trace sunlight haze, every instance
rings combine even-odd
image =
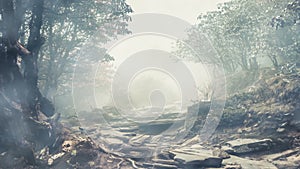
[[[178,17],[189,22],[189,23],[193,24],[196,22],[197,18],[200,13],[204,13],[208,11],[216,10],[217,8],[217,4],[228,1],[230,0],[127,0],[127,2],[132,8],[134,12],[133,14],[150,13],[157,13],[166,14]]]

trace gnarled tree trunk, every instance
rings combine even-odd
[[[0,44],[0,153],[5,152],[13,158],[16,157],[24,157],[25,161],[30,164],[35,164],[35,159],[33,153],[34,149],[53,144],[55,137],[52,124],[48,123],[42,123],[35,117],[38,113],[43,111],[46,107],[48,111],[44,111],[49,116],[53,115],[54,109],[51,103],[43,97],[41,95],[37,86],[38,71],[37,68],[37,60],[39,51],[42,44],[41,41],[40,30],[42,25],[43,7],[43,0],[34,0],[34,5],[32,9],[32,13],[30,27],[30,36],[28,42],[27,49],[18,42],[18,31],[21,25],[20,23],[23,11],[16,11],[20,9],[20,4],[21,0],[0,0],[0,11],[1,17]],[[26,66],[24,76],[22,74],[17,63],[17,57],[21,55],[25,62]],[[0,161],[0,168],[14,168],[12,161]]]

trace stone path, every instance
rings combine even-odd
[[[113,154],[119,157],[132,160],[133,168],[142,168],[173,169],[178,168],[187,169],[212,168],[235,169],[274,169],[281,168],[285,166],[296,166],[300,163],[294,162],[277,161],[282,157],[286,157],[295,156],[300,151],[291,150],[282,154],[265,155],[258,158],[247,158],[247,154],[251,155],[262,152],[268,151],[275,145],[271,139],[256,139],[252,138],[242,139],[234,139],[218,146],[208,145],[199,145],[198,136],[185,139],[180,142],[170,141],[176,139],[176,134],[165,132],[169,128],[176,123],[181,124],[185,123],[183,117],[178,114],[164,114],[164,118],[150,122],[140,123],[136,123],[123,120],[113,108],[106,108],[105,120],[96,123],[92,123],[82,116],[81,123],[88,123],[87,127],[83,127],[80,132],[84,132],[98,144],[109,153]],[[111,121],[106,121],[108,119]],[[297,159],[298,157],[293,157]]]

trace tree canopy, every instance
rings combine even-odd
[[[300,39],[299,28],[299,0],[292,1],[288,0],[281,1],[269,0],[259,1],[233,0],[219,5],[218,10],[201,14],[198,18],[198,22],[194,27],[189,30],[189,37],[184,42],[191,46],[196,52],[204,46],[203,41],[199,35],[203,34],[207,36],[216,50],[219,58],[206,57],[208,62],[213,63],[217,60],[222,63],[227,72],[235,72],[240,69],[245,70],[256,70],[259,63],[260,66],[266,66],[264,62],[269,62],[263,58],[268,58],[275,67],[278,67],[278,64],[283,64],[287,62],[299,62],[299,43]],[[176,53],[183,57],[195,58],[190,48],[180,42],[178,43],[179,49]]]

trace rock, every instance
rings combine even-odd
[[[74,149],[74,144],[75,146],[76,142],[71,140],[65,140],[62,145],[62,151],[65,152],[69,152]]]
[[[221,149],[229,154],[234,154],[234,149],[228,146],[222,146]]]
[[[279,133],[285,132],[285,128],[279,128],[275,131]]]
[[[235,156],[232,155],[230,158],[226,159],[223,160],[223,165],[229,165],[236,164],[240,165],[242,169],[276,169],[278,168],[274,165],[266,161],[258,161],[246,159]]]
[[[174,160],[170,160],[160,159],[154,158],[156,159],[152,159],[153,162],[163,164],[172,165],[176,165],[177,164]]]
[[[132,133],[137,131],[139,129],[136,127],[120,127],[118,130],[118,131],[128,133]]]
[[[152,122],[146,123],[140,123],[139,126],[139,130],[142,134],[153,135],[157,135],[162,133],[171,127],[173,124],[178,123],[184,124],[184,120],[182,118],[181,121],[177,121],[168,119],[163,119],[161,120],[156,120]]]
[[[299,167],[300,165],[295,163],[296,162],[284,161],[274,161],[273,164],[279,169],[299,169]]]
[[[273,154],[269,155],[263,156],[264,159],[268,159],[272,160],[272,163],[278,167],[280,169],[299,169],[300,165],[300,149],[293,149],[291,150],[287,150],[280,153]]]
[[[51,158],[49,158],[48,161],[48,165],[51,166],[54,162],[55,161]]]
[[[139,146],[149,142],[149,139],[151,139],[151,137],[147,135],[138,135],[134,137],[129,140],[129,144],[135,146]]]
[[[214,148],[213,152],[212,150],[213,156],[219,157],[223,159],[231,158],[230,157],[230,155],[225,151],[220,148]]]
[[[242,166],[239,164],[229,164],[225,166],[224,169],[242,169]]]
[[[145,163],[144,162],[143,167],[147,168],[160,169],[176,169],[179,168],[175,165],[171,165],[158,163]]]
[[[300,152],[298,151],[300,150],[288,150],[278,153],[268,155],[262,156],[262,158],[268,160],[274,160],[272,161],[277,160],[283,159],[290,156],[295,155]]]
[[[65,154],[66,153],[62,152],[51,156],[48,160],[48,164],[49,166],[53,165],[54,161],[64,156]]]
[[[181,145],[182,146],[192,145],[196,145],[200,142],[200,138],[199,135],[197,135],[193,137],[184,141]]]
[[[255,139],[235,139],[237,140],[229,141],[226,144],[232,148],[233,150],[233,152],[227,151],[228,153],[237,154],[242,154],[258,152],[268,150],[271,148],[272,144],[272,140],[270,139],[265,139],[261,140]]]
[[[149,147],[138,147],[124,146],[126,147],[122,147],[122,153],[124,153],[126,158],[130,158],[135,160],[137,161],[146,159],[153,156],[153,150],[148,148]]]
[[[170,151],[171,156],[173,156],[174,160],[178,162],[181,167],[185,168],[189,168],[189,169],[193,168],[208,167],[221,167],[222,161],[223,159],[212,155],[212,151],[203,149],[202,150],[184,149],[177,149],[173,151]]]
[[[135,133],[123,133],[122,135],[126,137],[133,137],[138,135]]]

